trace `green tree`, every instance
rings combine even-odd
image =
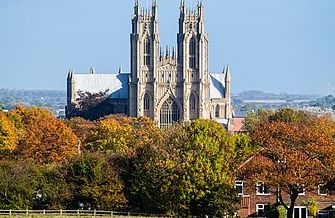
[[[164,140],[140,149],[137,157],[132,164],[129,193],[129,200],[131,205],[141,210],[154,213],[165,213],[180,216],[186,216],[195,215],[199,216],[206,215],[221,217],[225,214],[232,214],[235,210],[234,204],[237,200],[237,196],[234,188],[234,168],[236,165],[234,162],[234,144],[237,140],[236,138],[232,139],[221,125],[213,121],[205,120],[198,120],[171,128],[164,134]],[[242,144],[243,140],[238,141]]]
[[[262,109],[257,112],[252,112],[248,113],[246,120],[246,129],[250,132],[252,132],[256,126],[265,122],[270,121],[294,122],[300,122],[307,121],[305,122],[311,121],[312,118],[310,114],[307,113],[302,111],[298,111],[290,109],[284,108],[285,109],[280,109],[276,111]]]
[[[0,208],[5,209],[32,209],[33,205],[31,200],[36,197],[36,193],[35,189],[37,185],[37,169],[34,164],[26,161],[0,161]]]
[[[38,176],[36,176],[37,183],[36,188],[36,197],[33,198],[33,209],[37,210],[46,209],[52,209],[57,210],[62,209],[66,209],[67,204],[71,199],[73,194],[70,191],[69,185],[66,180],[66,172],[65,168],[60,165],[48,164],[50,165],[39,166]]]
[[[86,209],[113,210],[118,210],[124,208],[127,202],[124,193],[123,194],[124,184],[120,178],[117,170],[114,166],[112,159],[106,155],[97,153],[86,153],[79,158],[73,160],[65,166],[66,172],[65,180],[69,187],[71,193],[71,199],[67,204],[67,208],[72,209],[78,209],[82,208]]]

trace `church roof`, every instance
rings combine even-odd
[[[210,73],[210,98],[224,98],[225,96],[225,73]]]
[[[103,92],[108,89],[109,91],[110,98],[115,99],[121,98],[122,99],[128,99],[128,83],[129,73],[107,74],[102,74],[90,73],[88,74],[73,74],[73,80],[75,83],[75,88],[76,92],[81,90],[81,91],[93,93]]]

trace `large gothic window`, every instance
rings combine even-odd
[[[215,108],[215,117],[218,118],[220,117],[220,106],[217,104]]]
[[[148,94],[146,93],[144,96],[143,102],[144,104],[144,115],[148,116],[149,118],[150,114],[150,98]]]
[[[196,41],[195,37],[192,37],[189,44],[189,68],[194,69],[196,68]]]
[[[197,101],[196,97],[193,93],[190,95],[189,102],[189,108],[190,118],[191,120],[196,119],[198,118],[197,107]]]
[[[144,44],[144,65],[149,66],[150,66],[150,60],[151,48],[150,41],[147,39],[145,39]]]
[[[164,102],[160,110],[160,127],[163,129],[165,129],[172,125],[174,123],[179,121],[180,119],[180,113],[177,105],[175,101],[171,98],[170,98]]]

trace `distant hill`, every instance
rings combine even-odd
[[[309,94],[295,94],[279,93],[281,94],[268,93],[258,90],[247,90],[249,91],[244,91],[233,95],[234,98],[240,100],[289,100],[314,100],[320,97],[321,96]]]
[[[5,110],[9,110],[13,108],[18,105],[22,105],[27,107],[34,106],[39,107],[43,107],[48,109],[55,114],[63,113],[65,107],[66,101],[66,91],[52,90],[26,90],[4,89],[0,89],[0,104],[3,105]]]
[[[331,109],[335,110],[335,97],[331,95],[326,96],[321,98],[316,99],[315,101],[311,101],[310,104],[311,106],[325,108],[333,108]]]

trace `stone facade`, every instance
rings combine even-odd
[[[177,49],[167,47],[165,52],[162,52],[160,40],[157,2],[153,1],[150,9],[145,9],[139,5],[138,0],[135,0],[134,11],[132,18],[132,31],[130,35],[131,59],[128,87],[122,87],[128,89],[128,109],[127,114],[134,117],[147,116],[151,118],[163,128],[168,126],[175,122],[183,121],[187,121],[200,118],[207,119],[214,119],[228,127],[232,118],[231,90],[231,77],[229,68],[225,67],[223,72],[219,73],[209,73],[208,66],[208,35],[205,31],[205,23],[204,8],[202,3],[198,3],[197,7],[193,10],[186,7],[183,0],[180,5],[179,30],[177,37]],[[76,83],[73,75],[68,81],[68,105],[73,104],[78,89],[72,85]]]

